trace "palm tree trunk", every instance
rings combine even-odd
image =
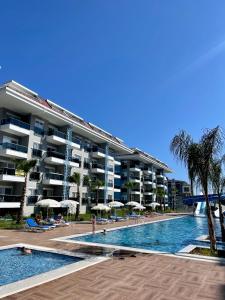
[[[165,196],[163,199],[163,207],[165,213]]]
[[[191,192],[191,196],[195,195],[194,194],[194,189],[193,180],[194,179],[190,178],[190,184]]]
[[[218,194],[218,198],[219,212],[219,216],[220,222],[221,232],[222,242],[225,242],[225,231],[224,218],[223,214],[221,200],[221,196],[219,192]]]
[[[215,251],[216,249],[216,240],[214,227],[212,214],[208,197],[208,193],[206,191],[205,195],[206,205],[207,219],[208,223],[208,227],[210,243],[210,247],[211,251]]]
[[[27,180],[28,176],[26,174],[25,178],[25,182],[23,187],[22,196],[20,202],[20,206],[17,219],[17,224],[22,224],[23,220],[23,216],[24,206],[26,194],[27,184]]]
[[[97,188],[96,190],[96,205],[98,205],[99,197],[99,192]]]
[[[80,212],[80,195],[79,186],[77,183],[77,200],[79,203],[78,205],[77,203],[76,209],[75,220],[79,220],[78,219]]]

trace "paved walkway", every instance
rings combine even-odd
[[[217,263],[203,262],[186,259],[157,255],[141,254],[136,254],[136,257],[125,256],[124,259],[115,258],[72,274],[14,295],[4,298],[5,299],[31,300],[54,299],[65,300],[72,299],[87,300],[85,299],[98,300],[106,299],[113,300],[176,300],[197,300],[210,299],[225,300],[225,266]],[[74,251],[80,251],[81,247],[79,245],[63,243],[55,241],[50,241],[51,238],[79,233],[91,230],[91,226],[87,224],[85,225],[75,224],[67,228],[57,228],[56,230],[46,233],[29,233],[21,231],[14,231],[0,230],[0,245],[5,245],[22,242],[32,244],[46,246]],[[118,226],[117,223],[106,227]]]

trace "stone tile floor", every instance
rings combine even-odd
[[[102,263],[95,265],[53,281],[7,297],[3,299],[33,300],[52,299],[66,300],[71,299],[84,300],[88,299],[95,300],[107,299],[112,300],[175,300],[198,300],[209,299],[225,300],[225,266],[217,262],[213,263],[172,257],[153,254],[143,254],[137,253],[134,258],[128,255],[122,257],[116,257]],[[90,231],[92,226],[88,224],[73,224],[66,228],[58,228],[53,231],[45,233],[32,233],[21,231],[9,230],[0,230],[0,246],[23,242],[31,244],[68,250],[73,251],[89,250],[90,248],[73,244],[51,241],[52,238]],[[104,226],[104,228],[126,225],[131,222],[122,223]],[[103,227],[98,225],[98,229]],[[160,217],[153,219],[160,219]]]

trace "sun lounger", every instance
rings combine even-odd
[[[30,231],[47,231],[52,229],[56,227],[55,226],[39,225],[36,223],[36,221],[30,218],[26,220],[25,228]]]

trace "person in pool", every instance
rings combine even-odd
[[[21,247],[23,248],[20,248],[22,256],[23,255],[27,255],[32,254],[32,250],[25,247]]]
[[[105,235],[106,235],[106,231],[107,232],[105,228],[104,227],[102,234]]]

